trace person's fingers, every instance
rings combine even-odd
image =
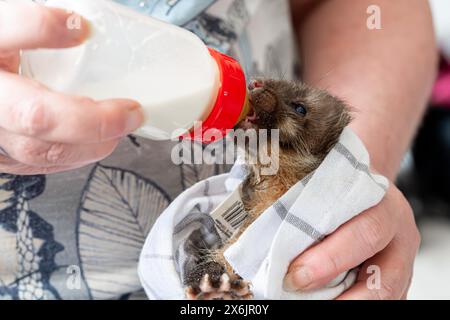
[[[0,50],[0,70],[3,70],[9,72],[17,73],[19,69],[20,61],[20,56],[18,51],[14,51],[2,52]]]
[[[418,247],[418,239],[410,240],[416,243],[412,246],[411,243],[405,244],[403,240],[394,239],[385,250],[366,262],[361,268],[358,279],[355,285],[341,295],[337,300],[385,300],[400,299],[406,296],[409,286],[412,273],[412,267],[415,254],[411,254],[416,250],[409,250],[407,247]]]
[[[81,17],[61,9],[45,7],[34,3],[20,4],[0,1],[0,51],[6,51],[22,49],[47,48],[63,48],[72,47],[81,44],[89,35],[90,30],[89,26],[89,22]],[[75,21],[71,20],[78,19]]]
[[[23,164],[36,167],[44,167],[69,166],[79,164],[84,164],[96,162],[105,158],[111,154],[118,145],[119,140],[112,140],[97,144],[72,145],[55,142],[47,142],[24,136],[12,134],[0,128],[0,147],[7,156]]]
[[[0,153],[0,172],[9,174],[20,175],[26,175],[47,174],[63,172],[72,170],[80,168],[85,166],[88,164],[79,164],[67,166],[57,166],[59,165],[44,167],[35,166],[31,166],[24,164],[20,163],[17,161],[2,153]]]
[[[53,92],[32,80],[23,78],[17,75],[0,71],[0,115],[0,127],[17,134],[33,137],[47,141],[72,144],[89,143],[97,143],[126,136],[136,130],[143,123],[143,113],[138,103],[131,100],[118,99],[108,100],[98,102],[88,98],[61,94]]]
[[[408,300],[408,294],[412,283],[413,271],[413,269],[410,275],[409,281],[405,291],[402,297],[401,296],[401,300]],[[420,243],[420,240],[419,241]]]
[[[412,280],[413,271],[411,271],[411,275],[410,276],[409,281],[404,291],[404,292],[400,298],[400,300],[408,300],[408,295]]]
[[[68,166],[61,166],[39,167],[35,167],[26,165],[5,157],[0,156],[0,172],[5,173],[16,175],[31,175],[46,174],[50,174],[64,172],[74,170],[85,166],[88,164],[79,164]]]
[[[393,212],[385,209],[384,202],[388,200],[389,195],[387,194],[384,200],[377,206],[367,210],[358,216],[343,225],[323,241],[302,254],[292,262],[284,281],[285,289],[290,291],[305,290],[310,290],[323,286],[343,272],[348,270],[357,266],[380,251],[387,246],[394,236],[397,229],[397,218]]]

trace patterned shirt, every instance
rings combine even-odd
[[[174,165],[171,160],[172,143],[137,138],[136,142],[125,138],[112,156],[100,162],[78,170],[53,175],[19,176],[0,173],[0,299],[97,299],[138,298],[144,297],[136,270],[140,251],[144,241],[156,218],[180,192],[202,179],[226,170],[225,165]],[[290,79],[294,78],[295,52],[288,0],[114,0],[151,16],[183,27],[197,34],[209,46],[231,55],[240,61],[248,77],[260,76]]]

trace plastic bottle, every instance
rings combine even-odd
[[[66,93],[90,97],[97,100],[115,98],[128,98],[136,100],[142,105],[146,118],[144,125],[135,134],[154,139],[168,139],[184,135],[206,143],[217,138],[217,131],[223,135],[248,113],[245,76],[239,64],[231,58],[206,47],[202,41],[191,32],[155,19],[108,0],[47,0],[46,5],[66,9],[75,12],[67,22],[67,28],[76,28],[79,23],[79,18],[75,13],[80,14],[91,22],[91,33],[89,39],[78,47],[66,49],[43,49],[22,51],[21,73],[46,85],[51,89]],[[196,121],[202,121],[202,127],[195,130],[195,137],[193,128]],[[212,137],[203,134],[210,129],[217,129]]]

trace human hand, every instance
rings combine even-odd
[[[41,174],[58,172],[78,168],[105,158],[115,149],[121,138],[136,130],[143,122],[143,114],[137,102],[119,99],[98,101],[83,97],[66,95],[55,92],[32,80],[21,77],[17,74],[20,62],[19,50],[39,48],[67,48],[81,44],[89,35],[89,24],[81,18],[80,28],[70,29],[66,25],[71,14],[61,9],[48,8],[35,4],[15,4],[0,2],[0,172],[16,174]]]
[[[405,299],[411,282],[414,261],[420,242],[420,236],[415,223],[412,210],[402,193],[391,183],[390,187],[383,200],[376,206],[367,210],[340,227],[323,241],[303,253],[291,263],[285,279],[285,288],[291,291],[300,290],[305,291],[322,287],[343,272],[362,264],[357,281],[352,287],[341,295],[338,299]],[[378,266],[380,271],[380,288],[368,288],[367,281],[372,274],[368,272],[368,266]]]

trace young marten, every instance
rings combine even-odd
[[[245,221],[236,234],[219,250],[205,253],[204,259],[193,272],[187,276],[185,283],[186,287],[186,294],[188,299],[251,299],[252,295],[249,282],[244,280],[234,272],[223,256],[224,251],[235,242],[251,223],[295,184],[317,168],[337,142],[343,130],[351,121],[349,109],[343,102],[325,91],[313,88],[301,83],[272,80],[255,80],[249,85],[250,99],[254,112],[236,126],[244,130],[279,129],[279,168],[276,175],[260,175],[261,164],[257,162],[247,163],[249,172],[243,184],[242,193],[242,199],[248,215]]]

